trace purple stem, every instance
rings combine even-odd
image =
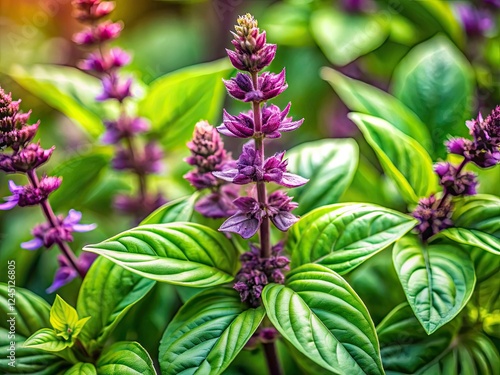
[[[73,268],[76,270],[82,279],[84,278],[85,274],[78,266],[77,259],[73,252],[66,242],[59,240],[58,239],[57,244],[64,255]],[[39,203],[47,220],[53,229],[59,229],[59,224],[56,216],[50,204],[47,199],[46,199]],[[39,181],[37,176],[34,170],[30,170],[26,173],[31,184],[35,188],[39,188]]]
[[[259,155],[261,164],[260,166],[262,169],[265,155],[264,153],[264,149],[262,129],[262,117],[260,103],[256,101],[252,102],[255,128],[255,147],[257,155]],[[261,256],[263,258],[269,258],[271,255],[270,228],[270,221],[267,213],[262,220],[260,227],[260,234]],[[263,208],[267,203],[267,195],[266,186],[264,181],[257,181],[257,187],[258,201]],[[258,74],[253,71],[252,76],[254,90],[258,90]]]
[[[276,351],[275,343],[273,342],[269,342],[271,343],[263,343],[263,346],[266,359],[270,375],[282,375],[282,371],[279,363]]]

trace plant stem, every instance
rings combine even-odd
[[[270,375],[282,375],[282,371],[280,366],[279,363],[276,351],[275,343],[273,342],[269,342],[271,343],[264,343],[262,344],[264,349],[266,359]]]
[[[77,259],[73,252],[66,242],[58,240],[57,243],[58,246],[71,265],[78,273],[83,280],[85,274],[78,266]],[[50,204],[47,199],[46,199],[39,203],[48,222],[52,228],[57,229],[59,228],[59,223],[57,218]],[[31,184],[35,188],[39,188],[39,181],[35,171],[31,170],[26,173]]]
[[[265,155],[264,150],[264,145],[262,131],[262,117],[260,103],[255,101],[252,103],[255,128],[254,130],[255,136],[255,149],[261,163],[260,167],[263,168],[264,159]],[[271,255],[270,228],[270,220],[266,213],[262,220],[260,227],[260,234],[261,256],[263,258],[269,258]],[[267,195],[266,186],[264,181],[257,181],[257,187],[258,201],[263,208],[267,205]],[[258,76],[255,71],[252,75],[254,90],[258,90]]]

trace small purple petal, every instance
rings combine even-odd
[[[73,231],[78,232],[86,232],[94,230],[97,226],[97,224],[93,223],[91,224],[76,224],[72,225]]]
[[[298,218],[290,212],[282,211],[281,212],[270,218],[273,223],[279,230],[284,232],[288,230],[292,225],[298,221]]]
[[[229,218],[223,223],[219,229],[219,231],[232,232],[240,234],[241,238],[248,239],[255,235],[261,223],[261,219],[242,213],[237,213]]]
[[[286,187],[292,188],[301,186],[307,183],[309,180],[300,176],[294,174],[288,173],[284,173],[282,178],[279,184]]]
[[[212,176],[213,175],[218,178],[232,183],[238,174],[238,170],[236,169],[227,169],[229,170],[222,171],[218,171],[212,172]]]
[[[25,242],[21,243],[21,248],[32,251],[41,248],[43,245],[43,240],[39,238],[33,238],[32,240]]]
[[[19,197],[15,196],[10,197],[4,198],[8,201],[0,205],[0,210],[9,210],[14,208],[18,203],[18,201]]]

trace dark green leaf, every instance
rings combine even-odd
[[[99,358],[96,364],[97,372],[98,375],[118,374],[123,375],[157,375],[152,361],[149,355],[139,343],[135,342],[118,342],[108,347],[107,347]]]
[[[437,183],[437,179],[433,169],[433,163],[427,151],[416,141],[401,132],[385,120],[379,118],[352,112],[348,117],[355,122],[362,132],[367,141],[374,150],[385,172],[395,183],[403,197],[409,203],[417,203],[420,197],[427,196],[436,190]]]
[[[227,59],[189,67],[166,75],[157,79],[152,83],[149,91],[139,105],[140,114],[150,119],[153,126],[152,130],[166,147],[185,147],[185,143],[191,136],[195,124],[204,118],[211,123],[215,122],[221,114],[225,89],[222,80],[227,77],[233,71]]]
[[[358,148],[356,142],[350,139],[340,140],[335,140],[324,140],[305,143],[293,148],[287,153],[289,170],[292,172],[309,179],[309,181],[304,187],[293,190],[293,194],[299,206],[295,212],[298,214],[306,213],[315,208],[329,204],[337,203],[340,197],[348,187],[351,182],[357,167],[358,157]]]
[[[218,288],[205,291],[195,296],[182,307],[167,328],[163,336],[160,347],[160,364],[163,374],[208,374],[212,375],[221,374],[234,359],[254,333],[264,317],[265,313],[262,307],[249,309],[240,299],[239,294],[233,289]]]
[[[388,374],[410,374],[419,373],[420,370],[446,350],[451,343],[459,327],[458,321],[454,321],[444,326],[432,335],[427,335],[408,304],[404,303],[394,308],[378,326],[377,331],[380,343],[382,360],[384,367]]]
[[[330,6],[331,7],[321,8],[314,12],[311,18],[311,28],[313,36],[321,49],[330,62],[335,65],[342,66],[346,65],[358,58],[378,48],[387,38],[389,34],[389,26],[386,18],[378,16],[375,14],[367,15],[341,12]],[[366,33],[369,29],[369,35]]]
[[[155,282],[128,271],[103,257],[99,257],[91,267],[82,284],[78,297],[77,308],[79,317],[92,317],[85,325],[79,336],[91,353],[104,345],[111,332],[127,312],[151,290]]]
[[[455,135],[465,135],[467,130],[463,123],[470,117],[469,104],[472,100],[474,75],[470,64],[460,51],[446,37],[439,35],[415,47],[400,63],[396,68],[393,79],[393,85],[394,95],[418,115],[422,121],[428,127],[436,154],[441,157],[445,157],[446,153],[444,142],[450,134]]]
[[[425,125],[413,112],[397,99],[384,91],[358,80],[352,79],[330,68],[324,68],[321,72],[322,78],[329,82],[337,94],[351,111],[358,112],[382,118],[391,124],[405,134],[419,142],[425,149],[432,150],[432,144],[429,133]]]
[[[407,235],[398,241],[394,247],[393,254],[394,264],[409,303],[418,319],[428,334],[432,333],[455,317],[463,308],[468,301],[473,292],[476,280],[473,264],[468,254],[461,247],[450,244],[425,245],[414,235]]]
[[[173,284],[195,287],[206,287],[226,283],[232,280],[236,270],[237,254],[236,250],[230,241],[221,233],[201,225],[190,223],[170,223],[168,224],[145,225],[124,232],[98,244],[86,246],[84,249],[101,255],[123,267],[144,277]]]
[[[194,210],[194,206],[199,196],[199,192],[194,192],[191,196],[183,197],[167,203],[153,212],[145,219],[141,223],[141,225],[156,224],[162,224],[182,221],[183,223],[191,220]]]
[[[95,98],[102,90],[99,79],[72,67],[49,65],[36,65],[28,69],[17,66],[13,68],[10,74],[13,79],[27,90],[61,112],[77,124],[93,138],[97,138],[105,129],[101,119],[112,117],[113,107],[112,103],[102,103],[96,102]]]
[[[292,266],[296,267],[309,263],[316,263],[327,267],[341,274],[349,272],[369,258],[390,245],[400,238],[415,226],[416,220],[410,216],[388,209],[374,205],[350,203],[344,203],[319,208],[304,216],[291,228],[289,243],[292,255]]]
[[[287,285],[270,284],[265,287],[262,296],[268,317],[281,334],[297,349],[317,364],[334,374],[383,374],[378,342],[373,323],[366,308],[361,300],[343,278],[334,272],[320,265],[308,264],[294,270],[288,276]]]

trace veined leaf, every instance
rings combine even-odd
[[[292,271],[288,276],[286,285],[270,284],[265,287],[262,296],[267,315],[279,332],[297,349],[313,361],[333,374],[383,374],[378,341],[370,315],[361,300],[343,278],[336,273],[320,265],[307,264]]]
[[[337,94],[351,111],[370,115],[384,119],[406,135],[414,139],[422,145],[426,150],[432,150],[432,142],[428,131],[426,127],[418,117],[418,116],[397,99],[384,91],[363,82],[348,77],[330,68],[323,68],[321,72],[322,78],[330,83]]]
[[[111,103],[99,103],[94,99],[103,90],[99,79],[72,67],[51,65],[36,65],[28,69],[16,65],[10,73],[11,77],[24,88],[38,97],[45,102],[61,112],[78,125],[91,137],[95,139],[104,131],[103,118],[111,118],[118,108]]]
[[[71,368],[64,373],[64,375],[97,375],[97,371],[94,365],[90,363],[86,363],[80,362],[71,367]]]
[[[395,242],[413,228],[417,222],[413,217],[375,205],[356,203],[344,203],[319,208],[302,217],[290,230],[289,247],[292,254],[292,266],[296,267],[309,263],[317,263],[341,274],[349,272],[371,257]]]
[[[80,317],[90,316],[92,317],[85,325],[79,336],[86,345],[87,349],[91,353],[104,345],[110,334],[126,313],[151,290],[155,282],[128,271],[105,258],[99,257],[92,265],[83,282],[78,297],[77,310]]]
[[[170,224],[144,225],[124,232],[98,244],[86,246],[84,250],[99,254],[128,270],[147,278],[168,283],[193,287],[206,287],[226,283],[232,280],[236,270],[237,252],[231,242],[221,233],[201,225],[190,223],[168,223]]]
[[[393,79],[393,87],[394,95],[418,115],[421,120],[428,127],[436,154],[441,157],[445,157],[446,153],[444,142],[450,134],[457,136],[466,134],[466,129],[463,125],[470,115],[468,103],[471,101],[474,87],[473,80],[474,74],[468,61],[449,39],[443,36],[439,35],[415,47],[403,59],[396,68]]]
[[[158,224],[162,224],[176,222],[187,222],[191,220],[194,210],[195,203],[199,196],[199,192],[195,192],[190,196],[180,198],[167,203],[153,212],[141,222],[141,225]]]
[[[438,233],[435,237],[437,238],[442,237],[446,237],[458,243],[478,247],[492,253],[496,255],[500,255],[500,239],[489,234],[484,232],[472,229],[458,228],[448,228]]]
[[[99,358],[96,364],[97,372],[98,375],[118,374],[123,375],[156,375],[153,363],[149,355],[143,347],[138,342],[118,342],[105,349]]]
[[[227,78],[233,70],[226,58],[218,61],[198,65],[179,70],[159,78],[152,83],[149,91],[139,105],[140,115],[149,118],[152,123],[152,131],[165,146],[172,147],[184,146],[186,141],[191,137],[194,126],[198,121],[205,119],[213,124],[220,116],[225,92],[222,79]]]
[[[397,129],[388,122],[376,117],[355,113],[350,113],[349,118],[357,124],[367,141],[374,150],[386,174],[393,179],[404,199],[409,203],[417,203],[420,197],[427,196],[436,190],[437,184],[437,179],[433,169],[433,163],[428,153],[418,142],[404,134]]]
[[[265,314],[263,307],[255,308],[249,308],[241,301],[238,293],[234,289],[218,288],[205,291],[190,299],[179,311],[167,328],[163,336],[160,347],[160,364],[163,374],[208,374],[212,375],[221,374],[241,350],[259,326]]]
[[[454,201],[455,207],[453,215],[453,221],[457,227],[461,227],[469,229],[474,229],[488,233],[495,236],[500,237],[500,198],[492,195],[480,194],[479,195],[463,197]]]
[[[455,320],[444,326],[430,336],[426,333],[419,322],[416,318],[411,308],[407,303],[403,303],[392,310],[378,326],[377,331],[380,342],[382,360],[385,370],[391,374],[416,374],[430,362],[437,358],[449,347],[459,328],[459,322]]]
[[[298,214],[306,213],[315,208],[329,204],[336,203],[352,181],[357,167],[358,157],[358,148],[356,142],[350,139],[340,140],[329,139],[305,143],[293,148],[287,152],[288,162],[288,170],[310,180],[304,187],[294,189],[292,193],[300,206],[294,211]]]
[[[393,254],[394,264],[409,303],[418,319],[427,333],[431,334],[455,317],[463,308],[468,301],[473,292],[476,280],[473,264],[469,256],[461,247],[450,244],[424,245],[415,235],[407,235],[398,241],[394,247]]]
[[[51,352],[59,352],[71,345],[70,341],[66,341],[57,335],[57,333],[53,329],[43,328],[36,332],[25,341],[23,346],[29,348],[35,348],[40,349],[44,351]]]

